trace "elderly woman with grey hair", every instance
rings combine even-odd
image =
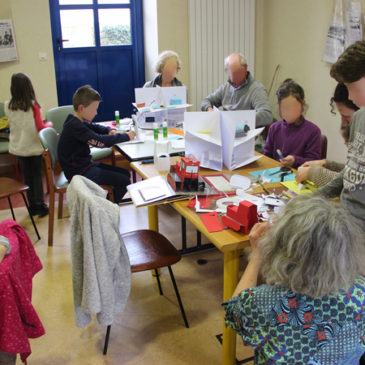
[[[232,327],[242,338],[244,343],[255,348],[255,364],[307,364],[316,365],[329,364],[358,365],[360,357],[365,351],[365,247],[363,234],[346,211],[325,201],[320,197],[298,197],[289,202],[282,212],[277,215],[273,225],[262,223],[255,225],[250,234],[250,240],[252,251],[248,265],[231,299],[223,304],[226,314],[226,324]],[[257,286],[257,278],[260,271],[267,284]]]
[[[179,55],[173,51],[167,50],[160,53],[157,61],[155,66],[155,70],[158,74],[154,79],[145,83],[144,87],[154,87],[158,86],[162,87],[175,86],[183,86],[182,82],[176,78],[176,74],[181,68],[181,61]]]

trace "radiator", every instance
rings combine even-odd
[[[231,53],[236,52],[241,52],[247,59],[249,71],[254,71],[255,29],[255,0],[189,0],[188,4],[189,8],[189,40],[190,74],[189,102],[193,104],[192,110],[200,110],[200,104],[202,99],[213,91],[220,85],[226,81],[227,77],[224,71],[224,58]]]

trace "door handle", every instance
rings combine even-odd
[[[61,43],[69,41],[70,40],[66,39],[57,38],[56,40],[58,44],[62,44]]]

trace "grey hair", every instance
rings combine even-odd
[[[165,50],[158,55],[158,58],[155,65],[155,71],[158,73],[162,73],[162,71],[167,61],[172,58],[176,59],[177,63],[177,70],[178,72],[181,68],[181,60],[179,56],[176,52],[169,50]]]
[[[352,284],[357,276],[364,273],[364,263],[365,255],[364,234],[360,227],[356,225],[347,211],[326,201],[322,197],[316,196],[308,197],[300,196],[291,200],[277,216],[273,225],[266,233],[259,243],[262,259],[261,271],[268,285],[278,285],[292,290],[293,292],[313,297],[326,295],[338,292],[340,288],[346,288]]]
[[[241,66],[244,67],[246,64],[247,66],[247,61],[244,55],[240,53],[237,53],[237,54],[239,57]],[[227,68],[228,60],[231,55],[230,55],[226,57],[224,61],[224,66],[226,70]]]

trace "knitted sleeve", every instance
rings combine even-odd
[[[327,168],[321,166],[315,165],[313,165],[309,168],[308,173],[308,177],[307,179],[311,181],[318,187],[324,186],[325,185],[335,177],[338,173],[337,171],[333,171]]]
[[[326,168],[333,171],[339,172],[343,170],[345,166],[345,164],[333,161],[327,160],[324,166]]]

